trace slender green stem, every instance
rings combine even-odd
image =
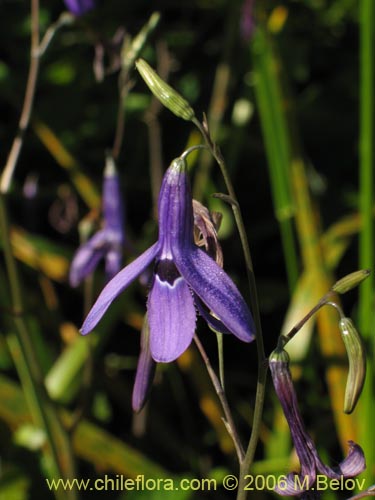
[[[340,316],[340,318],[344,318],[344,313],[340,305],[335,302],[331,300],[331,292],[326,293],[314,307],[286,334],[282,334],[279,336],[277,348],[281,351],[291,339],[299,332],[306,322],[324,306],[330,306],[336,309]]]
[[[232,209],[240,237],[242,247],[245,260],[247,276],[249,285],[251,306],[255,324],[256,332],[258,363],[258,377],[253,421],[252,430],[247,449],[243,458],[240,462],[240,473],[237,500],[244,500],[248,494],[245,488],[245,477],[253,461],[256,448],[258,442],[263,410],[267,369],[267,365],[265,355],[257,293],[255,278],[249,245],[243,220],[239,204],[224,160],[217,145],[212,140],[208,128],[207,121],[202,124],[194,117],[193,122],[201,132],[209,148],[220,168],[232,203]]]
[[[211,364],[208,356],[198,337],[195,334],[194,340],[197,347],[204,362],[213,385],[222,406],[225,417],[224,423],[228,432],[232,439],[236,450],[239,463],[242,463],[244,456],[244,450],[236,428],[228,402],[226,398],[225,392]]]
[[[45,33],[36,51],[36,55],[40,57],[44,55],[51,43],[57,32],[63,27],[73,23],[75,21],[75,17],[71,13],[67,12],[63,12],[57,20],[57,21],[50,25],[50,26]]]
[[[218,349],[219,369],[219,374],[221,386],[222,386],[223,390],[225,390],[225,378],[224,361],[223,340],[223,334],[219,332],[216,332],[216,336]]]
[[[359,264],[360,268],[374,269],[375,263],[374,251],[375,241],[373,209],[375,195],[374,180],[375,156],[374,152],[375,132],[375,67],[375,4],[373,0],[361,0],[359,4],[360,34],[360,162],[359,168],[360,210],[362,225],[359,237]],[[359,326],[363,336],[367,341],[368,350],[367,375],[358,410],[358,422],[360,442],[364,449],[367,463],[373,464],[375,459],[374,445],[368,434],[373,425],[374,355],[374,344],[373,339],[375,324],[374,304],[375,284],[374,272],[360,289],[359,300]],[[364,474],[367,482],[373,481],[371,466]]]
[[[162,136],[159,115],[163,107],[159,100],[153,95],[150,105],[144,114],[143,118],[148,128],[149,151],[150,165],[150,180],[152,199],[152,210],[154,218],[157,219],[158,211],[158,200],[160,188],[162,183],[163,171]],[[156,48],[158,73],[164,81],[168,82],[170,72],[172,64],[172,60],[165,41],[158,41]]]
[[[47,462],[52,464],[51,471],[56,478],[74,478],[74,463],[70,441],[63,427],[55,407],[49,399],[45,390],[43,377],[39,365],[25,318],[20,284],[16,264],[12,251],[9,236],[9,228],[5,197],[0,193],[0,230],[5,261],[9,284],[9,289],[14,315],[13,322],[20,355],[20,360],[17,368],[23,367],[20,371],[20,378],[28,385],[23,387],[30,405],[30,409],[37,424],[43,428],[46,434],[48,457],[52,460]],[[76,498],[75,492],[69,492],[68,498]],[[64,492],[66,498],[67,493]]]
[[[120,72],[119,83],[118,108],[117,113],[116,126],[115,137],[113,146],[112,151],[112,157],[117,161],[120,154],[124,136],[125,124],[125,115],[124,108],[126,99],[133,84],[129,79],[129,75],[127,71],[125,72]]]
[[[124,109],[126,99],[133,85],[133,83],[130,78],[130,73],[134,65],[135,60],[138,58],[150,36],[160,21],[160,15],[158,12],[154,12],[138,34],[132,40],[128,39],[125,39],[125,43],[122,48],[122,64],[118,82],[119,89],[118,98],[118,106],[116,126],[115,136],[112,151],[112,157],[117,161],[120,154],[124,136],[125,120],[125,114]]]

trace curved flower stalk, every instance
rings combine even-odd
[[[349,452],[345,459],[337,466],[332,468],[327,466],[321,461],[313,441],[305,429],[299,410],[298,403],[289,368],[289,356],[285,350],[277,349],[270,355],[269,365],[276,393],[281,404],[290,429],[292,438],[301,466],[300,474],[290,473],[287,477],[285,484],[276,486],[275,491],[281,495],[288,496],[294,496],[301,495],[301,498],[309,498],[310,491],[314,496],[314,484],[318,473],[323,474],[332,479],[350,478],[359,475],[366,467],[364,454],[360,446],[349,440]]]
[[[87,334],[96,326],[114,299],[139,275],[154,261],[155,263],[152,286],[148,297],[147,306],[150,331],[150,352],[153,359],[158,362],[170,362],[176,359],[189,347],[194,335],[196,321],[195,296],[213,313],[219,323],[242,341],[249,342],[254,339],[254,327],[253,320],[246,304],[232,280],[214,260],[194,244],[193,235],[193,215],[191,194],[185,158],[181,157],[174,160],[165,174],[159,197],[159,236],[158,241],[116,275],[102,291],[83,324],[81,334]]]
[[[64,0],[67,9],[73,14],[78,17],[93,9],[94,7],[95,9],[96,4],[95,0]]]
[[[95,269],[101,259],[105,258],[105,268],[107,280],[109,280],[121,269],[122,253],[122,249],[125,238],[124,234],[123,207],[119,184],[119,180],[115,165],[112,158],[108,156],[104,173],[103,188],[103,211],[104,227],[96,233],[86,242],[82,244],[75,254],[71,263],[69,279],[71,286],[76,287]]]

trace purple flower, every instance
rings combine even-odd
[[[121,269],[122,251],[122,247],[124,243],[123,214],[123,209],[118,175],[112,158],[107,158],[104,174],[103,187],[103,211],[104,227],[100,230],[86,242],[82,244],[75,254],[71,263],[69,279],[71,286],[78,286],[84,278],[88,276],[96,267],[101,259],[105,258],[105,268],[107,280],[109,280]]]
[[[241,10],[240,31],[242,37],[244,41],[249,41],[251,38],[255,29],[254,14],[254,0],[244,0]]]
[[[141,333],[141,348],[139,357],[137,367],[132,397],[132,404],[133,410],[137,412],[141,410],[147,400],[151,388],[155,373],[156,363],[151,357],[149,339],[149,327],[147,313],[144,318],[144,322]]]
[[[290,496],[302,495],[302,498],[308,498],[307,494],[311,492],[314,499],[314,484],[318,473],[323,474],[332,479],[350,478],[360,474],[366,467],[364,454],[360,446],[349,440],[349,452],[345,459],[337,466],[333,468],[327,466],[321,461],[313,441],[305,429],[299,410],[296,396],[289,368],[289,356],[285,350],[276,350],[270,355],[269,364],[275,390],[282,407],[289,426],[293,442],[301,465],[300,474],[292,473],[288,474],[285,484],[279,484],[274,490],[281,495]]]
[[[230,278],[212,258],[194,244],[193,237],[193,214],[189,180],[186,171],[186,161],[182,157],[173,161],[164,177],[159,197],[159,240],[114,277],[103,290],[85,320],[81,330],[82,334],[87,334],[96,326],[114,299],[140,274],[154,261],[155,265],[152,284],[147,303],[150,332],[150,350],[152,358],[158,362],[171,362],[181,355],[189,346],[194,335],[196,320],[196,311],[193,296],[198,298],[215,317],[215,321],[247,343],[254,339],[254,327],[251,315],[240,293]]]
[[[95,0],[64,0],[64,2],[67,8],[70,12],[76,16],[80,16],[84,14],[95,7]]]

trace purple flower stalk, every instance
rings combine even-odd
[[[185,159],[181,157],[174,160],[164,176],[159,198],[159,236],[158,241],[116,275],[102,291],[83,324],[81,334],[87,334],[96,326],[114,299],[139,275],[154,261],[155,265],[152,284],[147,303],[150,338],[150,352],[153,359],[158,362],[171,362],[180,356],[189,346],[194,335],[196,319],[195,299],[201,301],[214,316],[217,323],[243,341],[248,342],[254,340],[254,324],[247,306],[232,280],[214,260],[194,244],[193,235],[193,219],[192,200]]]
[[[67,8],[70,12],[76,16],[80,16],[91,10],[95,7],[95,0],[64,0],[64,2]]]
[[[105,269],[107,280],[109,280],[121,269],[122,253],[122,249],[124,242],[124,233],[123,208],[117,171],[112,158],[108,157],[106,162],[106,166],[104,171],[103,190],[103,211],[104,227],[96,233],[86,242],[82,244],[75,254],[71,263],[69,279],[71,286],[75,287],[79,285],[83,279],[93,272],[101,259],[105,258]]]
[[[279,485],[274,489],[278,494],[286,496],[294,496],[301,495],[301,498],[308,498],[310,491],[314,499],[314,484],[318,472],[332,479],[350,478],[359,475],[366,467],[364,454],[360,446],[349,440],[349,452],[345,459],[337,466],[333,468],[327,466],[321,461],[313,441],[305,429],[299,409],[289,367],[289,356],[285,350],[276,350],[270,355],[269,364],[275,390],[282,407],[289,426],[292,438],[301,466],[300,474],[290,473],[283,485]]]

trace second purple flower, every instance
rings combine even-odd
[[[70,284],[74,287],[79,285],[83,279],[93,272],[101,259],[105,259],[105,269],[107,281],[111,279],[121,269],[122,253],[125,238],[124,231],[124,212],[120,189],[120,183],[117,171],[112,158],[108,157],[106,162],[106,166],[104,171],[102,212],[103,210],[103,228],[97,232],[86,242],[82,244],[76,252],[71,263],[69,278]]]

